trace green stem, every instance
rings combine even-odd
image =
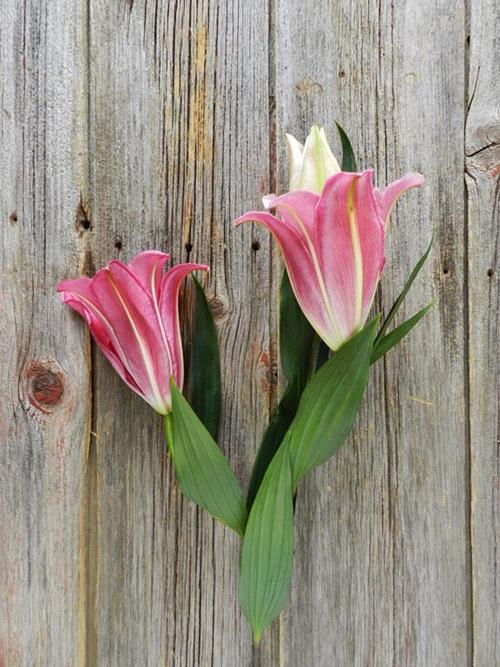
[[[174,457],[174,447],[173,428],[173,424],[172,413],[170,410],[164,417],[164,430],[166,439],[171,456]]]

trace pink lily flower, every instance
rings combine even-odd
[[[269,229],[279,244],[294,293],[301,308],[312,326],[331,349],[336,350],[363,327],[367,319],[384,265],[384,238],[388,217],[397,197],[407,189],[422,185],[423,177],[418,174],[409,174],[391,184],[382,192],[373,187],[373,169],[360,173],[339,172],[327,178],[320,195],[304,190],[295,190],[281,196],[272,195],[262,198],[265,209],[276,209],[276,216],[266,212],[249,212],[237,219],[234,224],[246,222],[260,222]]]
[[[161,271],[169,258],[167,253],[147,251],[139,254],[127,265],[117,260],[112,261],[92,278],[83,277],[62,282],[57,286],[62,302],[67,304],[84,318],[96,343],[126,384],[149,403],[160,414],[165,415],[171,410],[170,377],[174,378],[176,385],[182,390],[184,371],[178,309],[178,299],[181,283],[188,273],[196,269],[209,270],[206,265],[190,263],[178,264],[165,273]]]

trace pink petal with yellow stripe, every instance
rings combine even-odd
[[[184,371],[178,312],[178,299],[180,286],[187,273],[197,269],[208,270],[208,266],[197,264],[179,264],[163,274],[164,266],[168,259],[168,254],[155,251],[146,251],[136,256],[129,265],[116,260],[111,261],[108,266],[98,271],[94,277],[63,281],[57,288],[62,300],[84,317],[97,344],[124,381],[159,412],[165,415],[171,408],[169,377],[173,376],[178,387],[182,388]]]
[[[246,222],[258,222],[267,227],[278,241],[296,298],[305,315],[321,337],[331,349],[335,350],[362,328],[367,319],[385,262],[384,253],[385,223],[396,198],[405,190],[423,184],[423,178],[418,174],[410,174],[390,185],[381,193],[372,184],[373,170],[368,170],[361,173],[339,172],[327,178],[321,196],[310,191],[296,190],[281,196],[269,195],[263,199],[266,208],[276,210],[276,215],[260,212],[248,212],[236,220],[235,224]]]

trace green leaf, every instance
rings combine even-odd
[[[354,172],[357,170],[356,166],[356,162],[354,154],[351,143],[346,133],[340,125],[340,124],[336,122],[336,126],[341,140],[343,154],[342,155],[342,163],[341,165],[342,171],[349,172]]]
[[[374,347],[371,359],[371,363],[374,363],[382,356],[404,338],[425,315],[434,303],[430,303],[408,320],[377,341]]]
[[[240,598],[243,610],[251,622],[256,640],[280,612],[286,600],[291,579],[293,556],[293,496],[300,479],[306,472],[326,461],[339,448],[351,429],[366,386],[378,319],[376,318],[337,351],[310,380],[302,395],[297,413],[283,442],[268,467],[251,509],[244,540],[241,568]]]
[[[240,587],[240,600],[243,611],[252,625],[255,642],[259,641],[263,630],[278,616],[287,598],[291,580],[293,563],[293,517],[292,478],[287,438],[273,459],[265,475],[251,510],[244,539],[241,562]]]
[[[269,465],[280,445],[296,413],[301,393],[305,384],[305,378],[301,383],[297,379],[288,385],[279,404],[268,425],[260,445],[253,468],[247,494],[247,509],[250,511],[261,482]]]
[[[250,480],[247,496],[247,508],[250,509],[268,466],[279,447],[296,413],[300,397],[309,377],[309,373],[316,350],[318,339],[317,335],[303,314],[293,292],[286,270],[283,274],[280,291],[280,343],[281,365],[288,381],[288,385],[280,402],[263,436],[255,461]]]
[[[424,264],[430,252],[434,238],[434,231],[430,241],[426,250],[413,269],[402,291],[394,303],[382,325],[376,340],[379,341],[384,335],[389,325],[392,321],[410,288]]]
[[[177,388],[171,380],[172,412],[165,416],[165,430],[170,451],[180,487],[184,495],[198,504],[214,517],[240,534],[244,533],[246,521],[246,509],[241,488],[225,457],[205,427]]]
[[[217,433],[221,391],[220,362],[216,330],[203,288],[199,282],[194,278],[196,290],[195,325],[191,361],[191,406],[214,439]]]
[[[287,272],[284,270],[280,291],[280,345],[281,365],[288,381],[292,382],[297,377],[306,378],[310,367],[312,347],[316,336],[315,332],[304,315],[297,301],[292,289]]]
[[[290,428],[291,433],[290,446],[294,485],[295,489],[301,477],[310,470],[320,465],[333,455],[346,438],[353,425],[366,385],[378,318],[375,318],[354,337],[342,346],[333,356],[313,377],[302,394],[297,414]]]

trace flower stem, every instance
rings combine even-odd
[[[171,456],[174,457],[174,447],[173,426],[172,413],[170,410],[164,417],[164,430],[166,439]]]

